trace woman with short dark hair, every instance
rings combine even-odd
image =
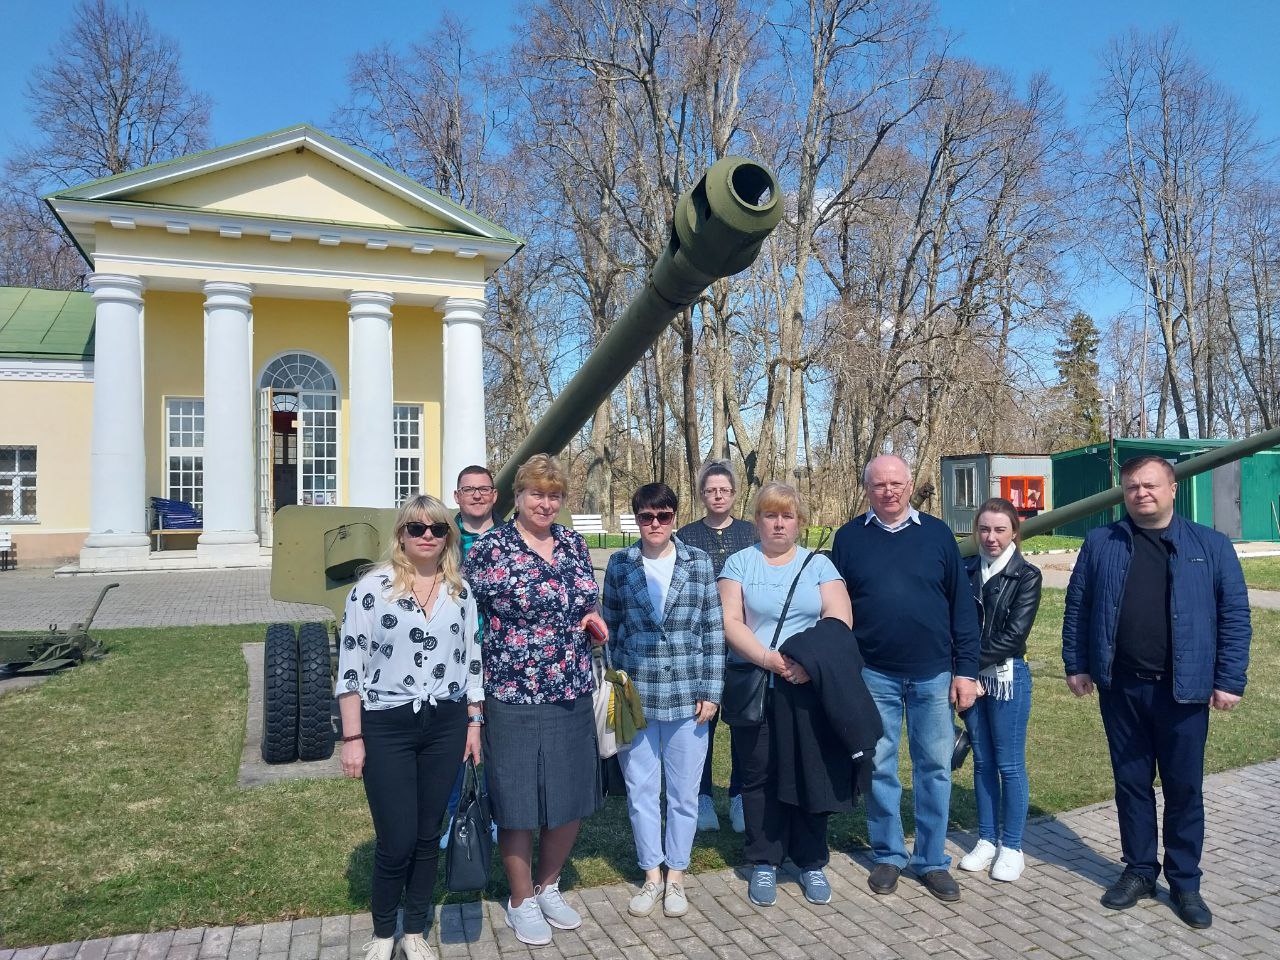
[[[698,816],[698,790],[707,749],[708,723],[715,715],[721,695],[724,665],[723,623],[715,576],[708,554],[673,537],[678,502],[675,493],[663,482],[640,486],[631,501],[640,531],[640,542],[611,556],[606,572],[603,602],[613,666],[626,672],[636,686],[647,724],[618,755],[627,787],[627,801],[639,863],[646,876],[641,889],[629,902],[630,914],[648,916],[661,900],[665,916],[683,916],[689,909],[682,882],[689,864]],[[665,843],[659,798],[665,781]],[[661,868],[668,866],[664,889]]]
[[[1025,660],[1027,641],[1040,603],[1042,576],[1038,568],[1024,559],[1018,549],[1020,520],[1016,507],[1007,499],[991,498],[979,508],[973,532],[980,551],[965,561],[982,625],[979,682],[983,693],[963,716],[972,744],[975,796],[979,825],[979,841],[960,862],[960,869],[976,873],[989,869],[992,880],[1017,881],[1023,870],[1022,836],[1029,805],[1029,784],[1026,766],[1026,733],[1031,705],[1031,675]]]

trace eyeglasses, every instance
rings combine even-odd
[[[664,526],[670,524],[674,521],[675,515],[674,511],[668,510],[661,510],[659,511],[643,511],[636,514],[636,521],[639,526],[647,526],[656,523]]]
[[[464,486],[459,488],[458,492],[467,496],[477,495],[486,496],[494,492],[495,487],[491,485],[486,485],[482,486]]]
[[[732,496],[734,492],[733,488],[721,487],[707,487],[702,492],[704,496]]]
[[[887,492],[898,493],[904,490],[907,484],[902,482],[883,482],[874,484],[871,487],[872,491],[879,494]]]
[[[405,524],[404,529],[412,538],[421,538],[429,530],[434,538],[441,539],[447,536],[450,526],[447,522],[434,522],[429,524],[417,521],[412,521]]]

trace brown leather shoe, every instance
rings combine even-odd
[[[960,897],[960,889],[956,881],[947,870],[940,869],[927,872],[920,877],[921,882],[931,894],[941,901],[950,902],[958,901]]]
[[[897,866],[887,863],[879,863],[874,866],[868,877],[868,885],[872,892],[878,895],[886,895],[891,894],[895,891],[901,871]]]

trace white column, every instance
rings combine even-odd
[[[214,566],[231,565],[252,560],[260,554],[255,524],[255,478],[251,320],[251,286],[242,283],[211,281],[205,283],[204,360],[204,380],[203,531],[196,546],[199,557]]]
[[[391,310],[393,296],[376,292],[352,292],[349,296],[349,355],[350,411],[348,435],[348,486],[350,506],[394,507],[394,457]]]
[[[138,277],[93,273],[87,280],[95,306],[95,359],[91,451],[90,532],[80,556],[82,569],[145,567],[150,551],[146,503],[142,351],[141,347],[142,283]]]
[[[484,299],[448,298],[444,301],[444,373],[442,427],[442,490],[447,504],[455,505],[452,494],[460,471],[471,464],[486,465],[487,452],[483,363],[483,328],[485,305]]]

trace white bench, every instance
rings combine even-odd
[[[16,568],[16,553],[14,547],[12,534],[8,529],[0,530],[0,570],[6,570],[12,568]]]
[[[634,514],[621,514],[619,518],[620,524],[620,530],[623,536],[629,536],[639,537],[640,531]]]
[[[598,546],[604,547],[606,532],[602,515],[594,514],[571,514],[572,528],[585,536],[593,535],[597,537]]]

